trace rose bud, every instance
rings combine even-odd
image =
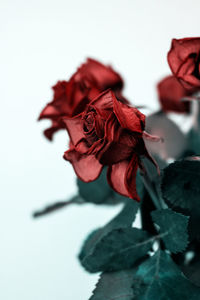
[[[119,100],[123,102],[127,102],[127,100],[121,95],[121,91],[123,87],[123,81],[119,74],[114,71],[111,67],[104,65],[92,59],[88,59],[86,63],[84,63],[70,79],[69,81],[58,81],[56,85],[53,88],[54,95],[53,96],[53,100],[49,103],[46,106],[42,111],[39,117],[39,120],[44,119],[50,119],[52,122],[52,126],[44,131],[45,136],[51,141],[54,133],[64,127],[61,121],[61,117],[65,116],[72,117],[82,112],[88,103],[101,92],[108,88],[110,88],[115,92],[116,96]]]
[[[165,112],[188,113],[190,110],[190,103],[187,101],[182,101],[182,99],[186,97],[191,95],[191,92],[184,88],[180,83],[175,77],[171,75],[166,77],[159,82],[157,86],[157,89],[160,103],[163,111]]]
[[[174,76],[180,81],[184,88],[193,91],[200,88],[200,38],[186,38],[182,39],[173,39],[172,42],[170,51],[168,53],[168,62]]]

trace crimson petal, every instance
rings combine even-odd
[[[115,191],[124,196],[129,197],[137,201],[140,201],[140,199],[138,195],[137,196],[136,185],[136,175],[138,167],[138,157],[135,153],[130,161],[126,160],[125,160],[116,164],[109,166],[107,176],[108,181],[111,186]]]
[[[181,83],[177,80],[175,76],[171,75],[173,76],[168,76],[163,79],[158,83],[157,87],[160,103],[164,112],[175,112],[180,113],[189,112],[190,108],[190,104],[187,102],[182,102],[181,99],[187,96],[191,95],[191,94],[188,90],[183,87]]]
[[[53,121],[51,127],[46,129],[45,131],[44,129],[44,134],[46,138],[50,141],[54,140],[53,139],[53,136],[55,132],[59,131],[61,128],[62,130],[62,128],[59,122],[55,121]]]
[[[114,96],[113,101],[114,112],[119,122],[123,128],[130,130],[133,132],[135,132],[142,133],[142,132],[144,129],[145,120],[145,116],[136,109],[137,108],[131,107],[120,102],[119,102]]]
[[[44,108],[40,114],[39,118],[37,119],[39,120],[47,118],[47,119],[49,118],[53,118],[59,116],[59,111],[55,108],[57,107],[53,106],[50,102],[49,104],[47,104],[45,108]]]
[[[82,116],[81,114],[73,118],[71,118],[63,117],[62,120],[65,125],[68,132],[71,140],[74,146],[75,145],[81,140],[85,138],[85,135],[83,129],[83,125]]]
[[[168,53],[168,62],[171,69],[174,74],[178,74],[177,73],[179,70],[180,66],[188,57],[191,53],[198,53],[200,49],[200,38],[186,38],[182,39],[173,39],[170,51]]]
[[[113,100],[115,97],[113,93],[110,89],[107,90],[99,94],[90,104],[90,105],[95,107],[95,109],[97,109],[99,113],[101,113],[104,117],[108,117],[113,108]]]
[[[71,162],[75,171],[75,172],[80,179],[85,182],[90,182],[96,180],[99,176],[102,170],[103,166],[98,161],[95,157],[94,155],[85,155],[80,153],[75,150],[75,148],[72,148],[64,153],[64,159]]]
[[[104,90],[110,87],[115,89],[121,89],[123,86],[123,81],[120,75],[116,72],[110,67],[106,66],[95,60],[90,58],[88,58],[86,63],[81,66],[78,71],[82,76],[89,77],[88,79],[90,80],[94,80],[99,90]]]

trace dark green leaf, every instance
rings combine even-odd
[[[180,252],[186,249],[186,248],[188,244],[188,234],[187,230],[189,217],[183,215],[175,212],[170,209],[160,209],[162,210],[157,210],[152,212],[151,214],[154,222],[160,227],[160,235],[162,238],[167,249],[174,253]]]
[[[150,238],[148,233],[139,229],[135,228],[116,229],[110,232],[99,241],[93,249],[91,253],[83,258],[82,264],[89,272],[110,271],[115,271],[130,268],[140,259],[145,256],[152,246],[154,238]]]
[[[168,254],[162,251],[158,251],[154,255],[141,264],[136,274],[143,284],[141,285],[140,296],[136,299],[141,300],[196,300],[200,299],[200,289],[196,286],[186,279],[177,266],[172,260]],[[133,287],[134,290],[134,284]]]
[[[79,255],[81,262],[83,258],[91,253],[98,242],[107,234],[114,229],[130,227],[135,219],[136,214],[138,210],[139,204],[131,199],[127,199],[127,201],[123,208],[121,212],[108,223],[103,227],[94,231],[89,235],[84,243],[84,244]]]
[[[199,131],[196,130],[192,128],[188,133],[187,136],[188,148],[187,146],[188,150],[190,150],[194,152],[194,154],[200,155],[200,136]]]
[[[200,179],[200,161],[194,160],[185,160],[181,161],[177,161],[171,164],[164,169],[161,188],[164,199],[174,207],[178,207],[187,208],[196,207],[200,205],[200,183],[199,185]]]
[[[92,296],[89,300],[130,300],[134,299],[137,294],[138,287],[137,286],[137,279],[134,279],[135,271],[134,269],[129,269],[131,270],[126,270],[101,274],[101,275]],[[134,285],[134,290],[132,287],[133,283]]]
[[[191,263],[183,266],[182,269],[183,272],[190,281],[196,285],[200,287],[200,261],[198,260],[196,261]]]
[[[199,228],[200,224],[200,187],[199,183],[200,177],[200,164],[199,157],[190,157],[185,160],[171,164],[164,171],[161,189],[162,189],[163,196],[167,202],[170,207],[177,211],[190,216],[189,224],[188,229],[190,240],[196,239],[200,240],[200,232]]]
[[[77,183],[79,191],[80,196],[87,202],[89,202],[97,204],[102,204],[102,203],[106,204],[107,201],[108,203],[111,196],[112,198],[113,193],[112,189],[110,187],[107,182],[106,173],[106,168],[104,168],[101,174],[97,180],[87,183],[84,182],[79,179],[77,179]]]

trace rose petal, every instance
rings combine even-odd
[[[200,38],[186,38],[182,39],[173,39],[170,51],[168,53],[168,62],[171,69],[174,74],[176,74],[178,71],[181,65],[191,53],[198,53],[200,50]]]
[[[50,141],[54,140],[53,139],[53,137],[54,133],[61,129],[61,127],[60,123],[59,123],[55,121],[53,121],[51,127],[45,130],[44,129],[44,134],[46,138]],[[62,129],[64,129],[63,127]]]
[[[68,82],[66,81],[58,81],[52,88],[54,92],[53,100],[56,101],[63,97],[66,93],[66,90],[68,86]]]
[[[126,145],[113,142],[109,143],[107,143],[105,147],[101,150],[97,157],[100,162],[104,165],[108,165],[115,164],[121,161],[125,160],[129,158],[133,151],[133,148],[131,147],[127,147]]]
[[[114,113],[112,112],[107,119],[105,125],[105,138],[110,142],[115,141],[115,142],[119,141],[119,138],[121,134],[122,129]]]
[[[72,164],[75,171],[75,172],[80,179],[85,182],[89,182],[97,179],[102,171],[103,165],[101,165],[95,157],[94,155],[85,155],[80,153],[75,150],[75,148],[72,148],[64,153],[64,159],[70,161]]]
[[[142,133],[142,132],[144,129],[145,120],[145,116],[135,108],[133,107],[131,107],[120,102],[114,97],[113,100],[113,104],[114,112],[118,120],[123,128],[130,130],[134,132]]]
[[[161,106],[162,106],[162,110],[166,112],[173,112],[180,113],[189,112],[190,110],[190,104],[187,102],[182,102],[181,99],[187,96],[191,95],[191,94],[188,90],[183,87],[181,83],[177,80],[175,76],[167,76],[158,83],[157,88],[158,93]]]
[[[116,72],[110,67],[106,66],[95,60],[90,58],[88,58],[86,63],[81,66],[78,71],[79,75],[79,76],[83,76],[87,78],[91,81],[94,81],[99,90],[102,91],[108,88],[117,89],[121,89],[123,86],[123,81],[120,75]]]
[[[149,134],[148,132],[144,131],[143,134],[143,139],[144,139],[154,142],[163,142],[164,141],[163,138],[158,136]]]
[[[107,118],[111,112],[113,108],[113,98],[115,98],[114,94],[113,93],[110,89],[107,90],[99,94],[90,104],[90,106],[93,106],[103,117]]]
[[[170,51],[168,53],[168,62],[173,74],[177,77],[186,89],[191,90],[194,88],[200,88],[199,69],[199,64],[200,42],[200,38],[186,38],[184,39],[173,39]]]
[[[193,76],[195,75],[193,75],[188,74],[190,75],[180,76],[179,77],[180,81],[183,86],[187,89],[188,89],[188,91],[194,92],[195,86],[196,88],[200,87],[200,80]]]
[[[126,173],[126,183],[127,189],[128,191],[131,196],[131,198],[139,202],[140,200],[140,198],[137,193],[136,186],[136,176],[138,168],[138,157],[137,155],[133,155],[132,159],[129,164]]]
[[[85,135],[83,129],[83,125],[82,116],[81,114],[73,118],[68,118],[66,117],[62,118],[62,120],[65,125],[71,140],[75,147],[75,145],[81,140],[85,138]]]
[[[112,188],[118,193],[124,196],[129,197],[137,201],[140,201],[140,199],[138,195],[137,196],[136,185],[136,174],[138,167],[138,159],[137,155],[133,155],[131,161],[129,161],[125,160],[119,163],[109,166],[107,176],[108,181]]]
[[[128,194],[127,188],[125,184],[125,179],[126,171],[129,163],[126,159],[125,161],[123,161],[108,167],[107,176],[107,178],[108,182],[113,189],[118,193],[124,196],[129,197],[129,192]]]
[[[59,111],[50,103],[48,104],[47,104],[45,108],[44,108],[40,114],[39,118],[37,119],[39,120],[49,118],[53,118],[59,116]]]

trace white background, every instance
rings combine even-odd
[[[88,300],[98,276],[88,274],[81,268],[76,257],[82,242],[87,233],[109,220],[120,209],[97,207],[90,205],[65,209],[50,216],[35,220],[31,218],[32,211],[56,200],[65,199],[76,193],[75,176],[71,166],[61,158],[67,147],[67,136],[65,132],[58,133],[53,144],[43,139],[42,130],[49,125],[48,121],[36,122],[39,112],[52,97],[51,86],[59,79],[68,79],[80,63],[87,57],[92,57],[113,65],[126,80],[125,94],[133,103],[150,105],[154,110],[157,106],[155,84],[160,78],[170,72],[166,58],[172,37],[199,36],[199,15],[200,1],[170,0],[166,1],[152,0],[112,0],[90,1],[44,0],[20,1],[0,0],[0,38],[1,108],[0,119],[1,159],[0,242],[0,299],[5,300]]]

